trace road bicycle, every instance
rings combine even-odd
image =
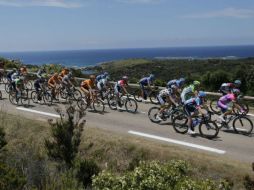
[[[73,86],[72,87],[68,87],[61,85],[59,89],[59,93],[61,98],[64,99],[69,99],[77,101],[82,97],[82,95],[80,91],[81,90],[79,90]]]
[[[13,89],[14,90],[10,91],[9,96],[9,101],[12,102],[10,103],[14,105],[18,105],[29,106],[30,104],[29,93],[29,89],[21,89],[21,90],[19,93],[17,90]]]
[[[149,97],[150,102],[154,104],[159,104],[158,99],[157,101],[158,87],[152,87],[151,89],[147,87],[145,87],[144,92],[145,95],[148,99]],[[135,100],[138,102],[142,102],[143,98],[142,95],[142,91],[140,87],[139,89],[138,89],[134,92],[134,96],[133,94]]]
[[[237,133],[245,135],[250,135],[252,133],[253,129],[253,124],[251,120],[244,114],[234,113],[234,114],[227,117],[226,115],[224,118],[225,121],[221,121],[221,122],[219,125],[218,123],[219,129],[225,128],[227,129],[231,129],[230,125],[228,124],[232,122],[232,126],[236,134]]]
[[[192,118],[192,127],[194,128],[198,126],[199,132],[201,136],[205,138],[212,139],[217,137],[219,132],[219,128],[216,123],[216,122],[211,120],[209,115],[203,115],[201,116],[196,116]],[[187,133],[188,129],[188,119],[187,115],[183,112],[174,117],[173,122],[173,126],[174,130],[178,133],[184,134]]]
[[[160,115],[160,118],[164,121],[165,121],[171,118],[171,122],[173,122],[173,118],[177,115],[179,114],[182,109],[182,107],[180,106],[177,107],[173,105],[171,106],[167,105],[167,106],[164,110]],[[161,107],[154,106],[156,107],[151,107],[148,112],[148,116],[151,122],[156,123],[160,123],[161,121],[157,119],[156,118],[159,112],[160,108]]]
[[[77,102],[78,107],[82,110],[84,111],[89,107],[90,107],[95,111],[100,113],[104,113],[105,109],[105,106],[103,101],[99,98],[97,94],[99,92],[95,91],[94,91],[92,96],[91,96],[89,101],[87,96],[83,97],[80,97]]]
[[[42,101],[45,104],[49,106],[51,106],[53,101],[53,98],[50,90],[48,89],[43,85],[42,86],[42,87],[38,92],[34,90],[34,91],[31,92],[31,98],[33,102],[34,103],[38,103]]]
[[[122,106],[124,106],[126,111],[131,113],[135,113],[137,112],[138,104],[137,106],[137,101],[135,99],[131,98],[129,94],[124,95],[120,95],[119,100],[118,100],[117,96],[115,94],[110,97],[109,96],[108,102],[108,106],[109,104],[110,109],[115,110],[119,109],[122,110],[121,107]],[[117,101],[121,101],[119,102]],[[118,104],[120,103],[120,105]]]

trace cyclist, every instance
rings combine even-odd
[[[119,107],[117,108],[122,109],[122,106],[120,98],[120,94],[128,94],[128,90],[127,92],[126,88],[128,85],[128,78],[127,76],[123,76],[122,79],[116,82],[114,89],[117,100],[117,101]]]
[[[83,91],[87,98],[87,102],[89,106],[90,104],[90,100],[92,96],[93,98],[94,92],[96,79],[95,75],[91,75],[90,74],[89,79],[82,81],[81,86],[81,91]]]
[[[153,80],[154,82],[155,76],[152,74],[150,74],[149,77],[145,77],[140,80],[139,83],[140,86],[143,100],[146,100],[147,98],[147,91],[145,89],[146,85],[151,91],[152,89],[151,85],[153,85]]]
[[[15,72],[16,74],[16,69],[12,69],[14,70],[8,72],[7,75],[7,79],[10,84],[12,80],[12,76]]]
[[[202,109],[204,105],[203,105],[205,101],[204,99],[206,95],[207,94],[203,91],[199,91],[198,95],[196,97],[188,99],[189,100],[185,101],[184,111],[188,118],[188,134],[192,135],[195,134],[194,127],[192,123],[192,116],[197,115],[195,114],[199,113],[203,115],[207,114],[206,110]]]
[[[170,80],[167,84],[167,88],[175,90],[176,88],[177,92],[177,93],[181,94],[181,90],[184,84],[185,84],[185,79],[183,78],[179,78],[181,79],[176,79]]]
[[[36,92],[38,96],[38,103],[40,103],[41,99],[40,93],[39,92],[42,88],[43,83],[44,85],[45,80],[47,77],[47,76],[45,73],[42,77],[35,80],[34,85]]]
[[[40,68],[36,74],[38,78],[42,78],[42,75],[45,74],[46,74],[46,70],[44,66],[43,68]]]
[[[157,97],[158,100],[160,104],[160,109],[156,117],[156,120],[161,121],[162,121],[161,116],[161,115],[165,109],[170,107],[173,103],[174,106],[178,106],[178,104],[175,100],[174,93],[176,92],[177,88],[175,86],[171,86],[171,88],[167,88],[160,91]],[[168,105],[165,104],[167,103]]]
[[[100,78],[98,81],[96,76],[97,86],[97,87],[99,91],[103,101],[104,99],[103,95],[103,91],[105,91],[106,90],[108,86],[108,82],[109,76],[107,75],[106,77]]]
[[[239,80],[235,80],[234,83],[223,83],[220,88],[219,91],[222,92],[223,95],[225,95],[231,92],[232,90],[237,88],[238,90],[241,85],[241,81]]]
[[[49,88],[51,88],[52,92],[52,96],[55,100],[56,96],[56,88],[58,84],[60,84],[59,78],[58,77],[58,73],[54,73],[54,75],[48,80],[48,84]]]
[[[58,76],[60,81],[62,81],[63,77],[67,75],[69,73],[69,69],[68,68],[64,68]]]
[[[218,102],[217,103],[218,107],[221,109],[222,113],[219,117],[219,123],[224,122],[226,122],[225,121],[224,117],[232,113],[232,108],[233,106],[240,110],[240,113],[243,113],[244,111],[237,103],[237,98],[239,94],[240,96],[240,90],[238,89],[232,89],[232,92],[230,92],[227,94],[219,98]]]
[[[108,72],[104,72],[104,73],[99,75],[96,77],[96,81],[97,83],[102,79],[103,79],[107,77],[109,77],[109,76]]]
[[[200,82],[198,81],[193,81],[193,83],[187,87],[184,88],[181,94],[181,100],[184,105],[186,103],[184,102],[192,97],[196,97],[198,94],[199,89],[200,85]]]
[[[11,81],[13,89],[16,90],[16,84],[15,80],[16,80],[17,78],[18,80],[21,75],[20,71],[19,70],[15,70],[17,71],[11,75]]]
[[[72,86],[74,86],[72,82],[71,83],[72,73],[70,72],[62,78],[62,83],[63,87],[68,89]]]
[[[20,76],[22,77],[18,77],[14,79],[15,87],[14,89],[16,90],[17,97],[20,97],[21,96],[21,92],[23,88],[24,90],[24,77]]]

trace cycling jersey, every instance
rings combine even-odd
[[[187,115],[187,116],[191,116],[191,113],[196,111],[203,103],[202,99],[199,97],[194,97],[196,98],[191,98],[186,101],[185,102],[184,110]]]
[[[141,85],[145,86],[151,83],[152,83],[152,81],[150,77],[146,77],[142,78],[139,82]]]
[[[104,74],[101,74],[97,76],[96,79],[97,82],[101,80],[102,79],[106,78],[108,76]]]
[[[164,89],[160,91],[157,97],[158,100],[161,105],[165,105],[166,101],[166,98],[172,95],[171,94],[171,93],[169,89]]]
[[[195,86],[193,85],[191,85],[183,89],[182,93],[181,94],[181,99],[184,104],[186,100],[190,99],[192,95],[195,91]]]
[[[227,111],[228,110],[230,106],[229,104],[236,99],[235,95],[232,93],[228,94],[227,94],[221,97],[217,103],[218,107],[222,109],[221,110],[223,113]]]
[[[115,84],[114,91],[115,89],[115,93],[121,93],[122,86],[123,88],[126,84],[127,86],[127,82],[123,81],[125,80],[120,80]]]
[[[41,87],[41,83],[42,85],[44,83],[44,79],[40,78],[39,78],[35,80],[34,85],[36,91],[38,92]]]
[[[97,82],[97,86],[99,90],[102,90],[107,84],[107,78],[104,78],[102,79]]]
[[[11,81],[12,79],[12,75],[16,72],[14,71],[10,71],[7,73],[7,77],[8,81]]]
[[[94,88],[95,85],[93,81],[94,80],[88,79],[86,80],[85,80],[81,83],[81,87],[88,89],[90,85],[91,88]]]
[[[48,80],[48,84],[49,83],[53,85],[55,84],[56,81],[57,83],[58,79],[58,78],[53,76]]]
[[[12,82],[13,81],[19,77],[20,75],[20,73],[18,72],[16,72],[12,74],[11,77]]]

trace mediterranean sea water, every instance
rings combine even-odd
[[[196,59],[217,58],[230,59],[241,58],[254,57],[254,45],[247,46],[229,46],[207,47],[182,47],[160,48],[150,48],[128,49],[89,50],[81,50],[59,51],[18,52],[0,52],[0,57],[11,59],[17,59],[21,60],[25,64],[33,64],[37,65],[48,64],[61,64],[67,66],[71,66],[82,67],[95,65],[104,62],[134,58],[163,59]]]

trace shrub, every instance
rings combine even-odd
[[[76,166],[76,178],[79,182],[83,184],[84,187],[90,186],[92,183],[92,176],[97,175],[99,173],[100,169],[96,163],[92,160],[81,160],[83,161],[79,161]]]
[[[26,182],[25,178],[16,171],[16,170],[9,167],[2,163],[0,163],[0,189],[3,190],[22,190]]]
[[[247,174],[244,178],[244,185],[246,189],[247,190],[253,190],[254,188],[254,179],[250,179],[252,178],[248,175]]]

